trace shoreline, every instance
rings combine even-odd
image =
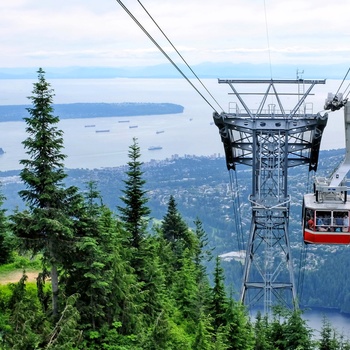
[[[86,119],[91,118],[114,117],[152,116],[153,115],[181,114],[184,110],[183,106],[178,104],[170,103],[131,102],[115,103],[93,102],[84,103],[53,104],[53,114],[58,115],[60,120],[67,119]],[[30,116],[27,110],[33,106],[29,104],[23,105],[0,105],[0,122],[24,121],[22,119]]]

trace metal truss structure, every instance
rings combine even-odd
[[[249,200],[251,204],[251,223],[249,237],[246,243],[246,253],[240,301],[248,306],[258,305],[263,306],[265,314],[270,314],[273,305],[282,304],[289,307],[297,307],[297,299],[288,229],[289,224],[290,198],[288,191],[288,168],[307,164],[310,170],[317,170],[317,165],[322,134],[329,118],[326,112],[323,116],[319,113],[313,114],[311,105],[305,102],[315,84],[325,84],[325,80],[309,80],[297,79],[295,80],[219,80],[219,84],[229,84],[237,101],[231,107],[229,113],[214,113],[213,117],[223,142],[228,170],[236,170],[236,164],[244,164],[252,167],[252,190]],[[254,101],[262,97],[257,109],[250,109],[243,96],[248,97],[254,96]],[[285,109],[282,101],[285,97],[290,104],[293,95],[297,96],[295,104],[290,110]],[[267,87],[263,92],[251,92],[249,88],[254,85]],[[298,93],[286,92],[288,87],[298,84]],[[248,92],[238,92],[236,88],[240,83],[243,89],[248,87]],[[275,103],[268,103],[271,98]],[[278,92],[277,87],[283,90]]]

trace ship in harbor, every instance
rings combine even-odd
[[[160,146],[151,146],[147,149],[150,150],[160,150],[163,148]]]
[[[101,129],[99,130],[95,130],[96,133],[106,133],[110,132],[110,129]]]
[[[138,128],[138,125],[130,125],[129,128]]]
[[[156,131],[156,134],[159,134],[164,133],[164,130],[160,130]]]

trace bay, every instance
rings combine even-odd
[[[336,310],[325,309],[321,310],[314,309],[310,310],[306,310],[303,315],[303,319],[307,322],[307,324],[313,331],[313,335],[316,339],[320,338],[320,333],[322,328],[323,322],[324,317],[329,321],[334,329],[336,329],[337,333],[343,335],[345,339],[350,339],[350,315],[340,313]]]
[[[132,143],[133,137],[137,138],[141,149],[141,161],[160,160],[178,156],[219,156],[224,154],[217,127],[213,123],[212,115],[214,111],[228,111],[234,100],[231,88],[226,84],[218,84],[217,79],[202,79],[204,87],[196,80],[187,81],[183,79],[133,79],[117,78],[115,79],[54,79],[49,81],[55,93],[54,103],[99,102],[115,103],[134,102],[173,103],[184,106],[184,112],[179,114],[133,117],[103,117],[86,120],[82,119],[61,120],[59,126],[64,132],[64,152],[67,156],[65,163],[66,168],[85,168],[89,169],[125,165],[128,159],[128,148]],[[20,169],[19,160],[27,157],[21,142],[26,138],[24,122],[2,122],[0,126],[0,145],[6,153],[0,157],[0,171]],[[0,105],[18,104],[28,104],[33,85],[32,80],[0,80]],[[322,149],[343,148],[346,143],[342,132],[343,116],[342,110],[331,114],[323,139]],[[316,85],[309,101],[314,111],[321,111],[328,92],[334,92],[338,89],[340,82],[335,80],[322,85]],[[248,105],[252,108],[258,108],[260,100],[247,97]],[[286,101],[287,108],[292,108],[296,102],[295,98],[289,96]],[[96,129],[111,130],[107,133],[95,133]],[[151,151],[147,149],[153,146],[159,146],[163,148]],[[122,119],[128,119],[130,123],[118,123]],[[86,127],[87,124],[94,124],[95,128]],[[249,92],[255,86],[248,86]]]

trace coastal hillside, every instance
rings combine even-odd
[[[136,116],[172,114],[183,113],[184,107],[180,105],[169,103],[143,103],[125,102],[123,103],[83,103],[61,104],[53,104],[54,114],[60,117],[60,119],[95,118],[100,117]],[[24,117],[28,117],[29,115],[27,108],[31,108],[31,105],[0,105],[0,122],[17,121],[22,121]]]

